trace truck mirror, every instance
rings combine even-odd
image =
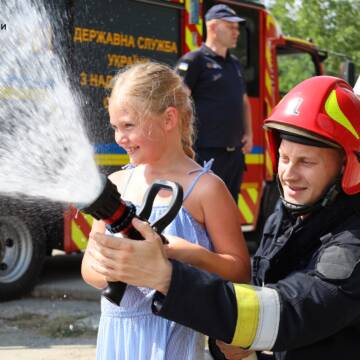
[[[353,87],[355,83],[355,65],[352,61],[346,60],[340,64],[340,73],[342,78],[346,81]]]

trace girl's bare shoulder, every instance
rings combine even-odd
[[[202,186],[200,187],[206,187],[206,189],[204,190],[211,191],[215,188],[219,188],[226,187],[225,184],[221,178],[211,171],[205,173],[200,177],[199,182]]]
[[[225,184],[221,178],[220,178],[212,172],[206,172],[201,175],[197,181],[191,193],[192,194],[191,198],[196,198],[197,201],[202,199],[200,198],[205,198],[209,197],[213,199],[214,197],[221,196],[227,190]],[[191,174],[192,182],[194,178],[195,174]]]

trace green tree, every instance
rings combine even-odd
[[[310,39],[322,49],[328,50],[333,53],[344,54],[353,61],[356,65],[357,72],[360,72],[360,26],[358,21],[360,20],[360,0],[269,0],[268,4],[272,13],[279,23],[284,34],[305,39]],[[330,53],[329,58],[326,62],[326,72],[333,75],[338,75],[340,64],[346,58]]]

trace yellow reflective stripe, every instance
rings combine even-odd
[[[267,14],[266,23],[266,27],[269,32],[270,28],[273,24],[274,27],[276,23],[275,22],[274,18],[271,16],[273,15]]]
[[[241,184],[241,189],[256,188],[258,189],[262,186],[257,182],[245,182]]]
[[[203,23],[202,18],[200,15],[198,19],[199,20],[197,26],[196,24],[196,28],[198,32],[198,33],[201,37],[202,39],[203,33]],[[199,0],[199,11],[202,7],[203,0]]]
[[[253,213],[252,212],[248,205],[245,201],[242,195],[240,193],[240,195],[238,198],[238,206],[240,210],[240,211],[244,218],[247,224],[248,223],[253,223],[254,219]]]
[[[265,84],[266,88],[268,91],[269,95],[272,95],[272,85],[270,75],[268,71],[266,69],[265,74]]]
[[[203,30],[203,23],[201,17],[199,17],[199,22],[196,26],[197,32],[198,30],[198,34],[202,37],[203,33],[202,28]],[[201,2],[200,3],[201,5]]]
[[[266,108],[267,114],[270,114],[272,110],[272,106],[269,100],[265,98]]]
[[[344,114],[340,108],[337,99],[335,90],[333,90],[330,94],[325,104],[325,109],[328,115],[335,121],[344,127],[353,134],[353,136],[357,139],[359,139],[359,135],[351,123]]]
[[[264,155],[262,154],[245,154],[245,163],[250,165],[255,164],[263,164],[264,162]]]
[[[187,26],[185,29],[185,38],[186,44],[190,50],[191,51],[192,51],[199,47],[198,46],[197,43],[194,38],[196,34],[197,37],[197,34],[192,32],[190,30]]]
[[[289,41],[297,43],[301,43],[311,47],[314,48],[315,46],[313,42],[302,39],[296,37],[288,36],[284,36],[284,39]]]
[[[93,223],[94,219],[91,215],[83,213],[82,214],[82,215],[90,226],[91,227]]]
[[[251,188],[247,189],[249,195],[253,203],[256,204],[258,197],[258,192],[257,188]]]
[[[201,16],[198,16],[197,23],[193,24],[186,24],[185,29],[185,42],[188,48],[192,51],[198,48],[198,44],[201,39],[202,39],[203,33],[203,22]],[[192,15],[193,7],[192,9],[193,1],[191,0],[185,0],[185,9],[187,13],[189,21]],[[201,12],[202,4],[202,0],[193,0],[199,3],[194,5],[199,7],[199,15]],[[192,31],[192,30],[189,26],[189,25],[195,27],[196,31]]]
[[[239,284],[234,284],[234,288],[236,297],[237,307],[237,321],[235,330],[231,345],[240,346],[244,348],[248,348],[253,342],[255,338],[258,326],[259,318],[259,300],[256,292],[253,287],[249,285]]]
[[[266,169],[270,177],[271,176],[272,178],[273,174],[273,166],[271,158],[268,151],[266,151],[265,155],[265,159]]]
[[[265,53],[265,55],[266,61],[269,67],[270,69],[272,64],[271,59],[271,51],[270,46],[268,41],[266,44]]]
[[[95,157],[96,164],[100,166],[109,166],[124,165],[128,163],[129,162],[129,158],[127,154],[96,154]]]
[[[73,221],[71,221],[71,237],[73,241],[80,250],[82,250],[86,248],[87,244],[87,238],[82,232],[75,222]]]

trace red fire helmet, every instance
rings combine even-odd
[[[316,76],[302,82],[293,88],[279,103],[265,121],[264,127],[267,131],[269,150],[275,172],[277,168],[277,154],[280,141],[279,132],[296,135],[326,144],[330,146],[342,148],[345,152],[346,162],[341,184],[343,191],[348,194],[354,194],[360,192],[360,101],[354,93],[350,85],[341,79],[328,76]]]

